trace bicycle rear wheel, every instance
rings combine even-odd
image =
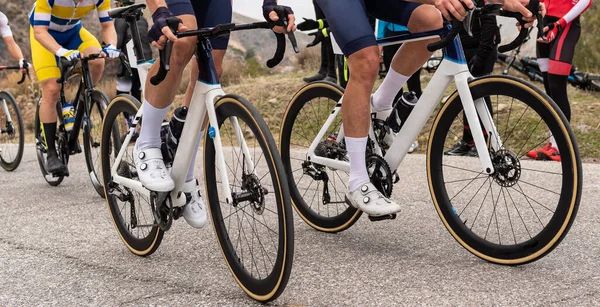
[[[3,114],[0,117],[0,166],[7,171],[14,171],[19,165],[23,156],[24,144],[24,128],[23,119],[14,97],[9,93],[4,91],[0,91],[0,114]],[[8,110],[8,114],[4,113]]]
[[[96,191],[101,197],[105,198],[101,175],[100,162],[100,149],[102,122],[106,108],[109,101],[108,97],[103,92],[95,91],[91,95],[91,100],[88,111],[89,113],[85,115],[83,123],[83,146],[87,169],[93,186]],[[113,137],[117,137],[117,133],[113,133]],[[113,141],[117,142],[120,140],[116,139]]]
[[[446,228],[461,245],[475,255],[490,262],[509,265],[525,264],[541,258],[554,249],[566,235],[575,218],[581,197],[582,178],[581,161],[573,132],[565,117],[549,97],[531,85],[512,77],[491,76],[472,81],[469,85],[474,99],[489,97],[493,110],[493,120],[503,145],[500,150],[489,149],[496,172],[491,176],[484,173],[478,158],[450,156],[443,154],[463,137],[464,126],[461,100],[456,91],[447,101],[438,114],[433,125],[428,149],[427,168],[430,190],[435,207]],[[527,159],[526,153],[530,150],[546,145],[552,135],[560,153],[560,162]]]
[[[112,181],[111,169],[115,163],[115,159],[122,146],[130,127],[128,121],[130,114],[136,114],[141,104],[134,97],[127,95],[119,95],[112,100],[106,111],[102,127],[102,136],[100,145],[101,157],[101,168],[106,201],[116,230],[126,247],[133,253],[139,256],[147,256],[156,251],[162,240],[164,233],[155,222],[153,213],[149,198],[129,188],[117,184]],[[117,171],[120,176],[134,180],[138,180],[133,155],[134,142],[130,142],[121,161]]]
[[[303,87],[290,101],[284,116],[280,134],[280,149],[283,162],[290,180],[290,191],[294,207],[302,219],[310,226],[320,231],[333,233],[342,231],[350,227],[360,218],[362,211],[348,205],[345,201],[345,194],[348,189],[347,184],[349,177],[347,172],[327,167],[311,162],[307,156],[308,149],[327,119],[343,96],[343,89],[328,83],[316,82]],[[340,129],[342,122],[342,117],[340,112],[315,150],[316,154],[333,159],[347,161],[347,157],[344,142],[337,139],[337,133]]]
[[[63,180],[65,175],[55,176],[47,172],[45,165],[46,165],[47,147],[44,134],[39,115],[41,101],[41,97],[36,106],[36,111],[34,121],[34,134],[36,146],[36,151],[38,163],[43,177],[48,184],[52,186],[58,186]],[[55,143],[58,151],[59,145],[58,137],[57,135]]]
[[[219,168],[216,155],[214,142],[209,128],[209,137],[205,138],[204,157],[206,194],[208,198],[212,222],[224,257],[236,281],[249,296],[258,301],[267,302],[275,299],[284,291],[291,273],[294,245],[293,220],[286,177],[275,142],[262,117],[250,103],[238,96],[228,95],[218,100],[215,105],[215,109],[219,125],[223,156],[226,164],[225,170]],[[225,200],[224,184],[228,184],[232,192],[233,200],[227,204]],[[223,171],[227,172],[229,183],[222,182],[221,175]],[[245,141],[248,152],[242,150]],[[255,166],[249,166],[248,158]]]

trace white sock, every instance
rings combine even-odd
[[[171,106],[169,106],[163,109],[159,109],[152,106],[148,101],[144,99],[142,119],[142,128],[139,136],[136,143],[137,149],[141,150],[149,148],[160,148],[161,143],[160,134],[161,127],[162,123],[166,116]]]
[[[354,191],[364,184],[370,182],[366,166],[365,158],[366,150],[366,146],[368,139],[367,137],[357,138],[345,137],[346,147],[347,147],[350,163],[350,167],[349,188],[350,192]]]
[[[391,68],[390,68],[384,80],[373,96],[373,105],[376,111],[381,111],[391,109],[393,105],[394,99],[400,90],[410,77],[398,73]]]
[[[197,154],[199,149],[199,145],[204,133],[204,131],[201,131],[198,139],[196,144],[197,144],[195,148],[194,155],[193,155],[186,179],[186,182],[188,182],[194,179],[195,162],[196,160]]]

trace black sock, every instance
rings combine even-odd
[[[552,74],[548,74],[548,81],[551,93],[551,97],[560,108],[569,122],[571,117],[571,110],[569,101],[567,93],[567,82],[568,76],[558,75]]]
[[[52,153],[56,155],[56,149],[55,145],[56,135],[57,126],[56,123],[43,123],[43,126],[46,144],[47,146],[48,154]]]

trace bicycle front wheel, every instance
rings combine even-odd
[[[19,165],[22,158],[24,147],[24,127],[23,120],[15,99],[10,93],[1,90],[0,95],[0,114],[4,115],[0,117],[0,166],[7,171],[14,171]]]
[[[564,116],[548,96],[529,84],[512,77],[492,76],[471,81],[469,85],[474,99],[486,98],[491,104],[493,118],[498,134],[487,136],[489,144],[492,137],[504,143],[497,151],[488,146],[495,172],[491,176],[485,173],[478,158],[472,155],[458,156],[445,154],[450,148],[467,135],[460,96],[455,92],[442,107],[433,124],[428,150],[427,167],[430,191],[437,211],[443,223],[450,233],[464,248],[481,258],[494,263],[510,265],[525,264],[541,258],[554,249],[567,233],[575,218],[581,197],[582,173],[580,156],[572,129]],[[559,161],[539,161],[527,158],[527,152],[546,145],[550,142],[554,143],[560,152]]]
[[[209,127],[204,146],[205,183],[213,225],[226,262],[236,281],[249,296],[258,301],[267,302],[276,299],[285,289],[291,272],[294,246],[294,235],[292,214],[286,177],[274,140],[266,124],[256,109],[242,97],[227,95],[217,101],[215,108],[219,126],[222,149],[218,154],[215,150],[213,127]],[[227,204],[224,189],[227,184],[231,190],[233,198]],[[225,163],[224,169],[219,167],[217,155],[222,155]],[[228,176],[229,182],[222,182],[222,171]]]
[[[120,95],[115,97],[106,110],[102,128],[102,135],[100,147],[101,153],[101,168],[106,201],[115,227],[122,241],[131,252],[139,256],[148,256],[155,252],[162,240],[164,233],[155,222],[154,216],[149,197],[125,186],[112,182],[111,168],[115,165],[115,160],[121,148],[125,146],[125,151],[117,169],[118,175],[131,180],[139,180],[134,162],[133,153],[135,142],[131,141],[127,144],[123,143],[131,126],[130,117],[137,112],[141,104],[134,97],[127,95]]]
[[[102,182],[100,164],[100,147],[102,126],[102,122],[106,108],[109,101],[108,97],[103,93],[99,91],[94,91],[91,95],[91,100],[88,112],[84,117],[83,126],[83,144],[86,163],[87,168],[90,179],[94,188],[99,195],[104,198],[104,188]],[[117,134],[112,133],[114,138],[118,137]],[[118,142],[118,139],[113,140]]]

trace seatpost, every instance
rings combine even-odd
[[[126,21],[128,24],[131,32],[132,38],[134,45],[134,52],[138,62],[139,63],[149,60],[144,58],[141,39],[138,26],[137,27],[137,22],[138,18],[142,18],[144,17],[138,14],[126,17]]]

